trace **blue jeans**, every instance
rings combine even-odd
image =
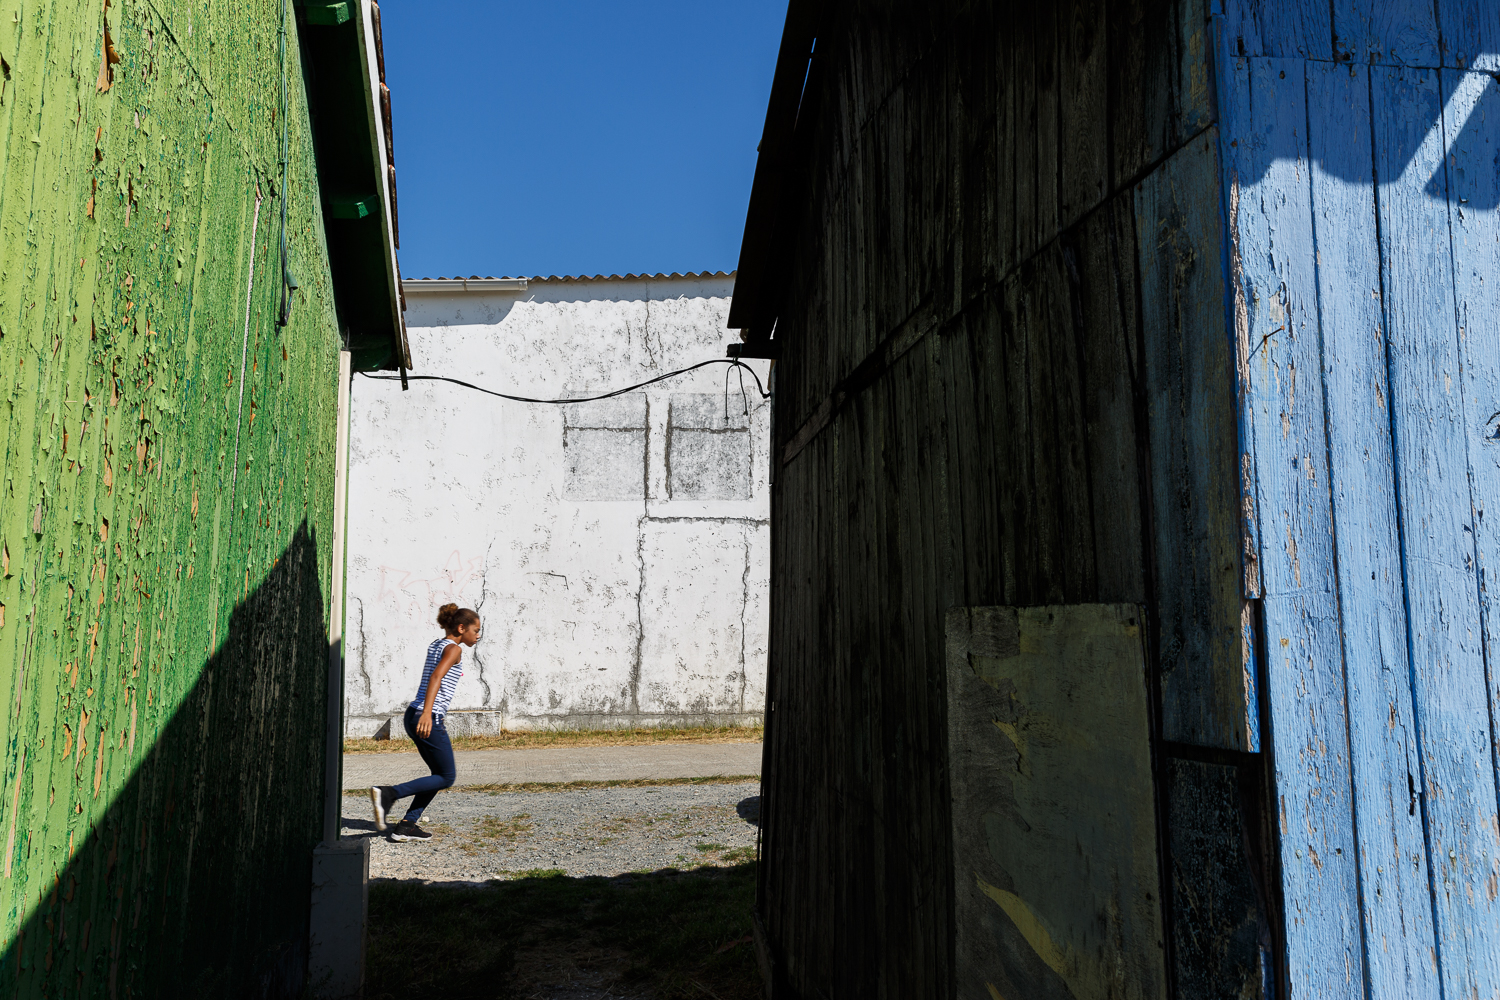
[[[452,786],[456,777],[456,767],[450,740],[443,723],[435,719],[429,737],[418,737],[416,726],[421,717],[421,710],[408,705],[404,717],[404,726],[408,735],[414,742],[420,755],[431,771],[430,775],[397,785],[395,789],[396,799],[413,796],[413,800],[405,816],[406,821],[417,822],[438,791]]]

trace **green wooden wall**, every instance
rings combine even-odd
[[[287,250],[299,286],[289,327],[278,327],[282,84],[277,1],[171,3],[165,0],[0,0],[0,365],[4,467],[0,503],[0,838],[5,850],[0,872],[0,991],[21,996],[279,995],[301,988],[311,850],[319,834],[338,341],[294,20],[288,4],[289,178]]]

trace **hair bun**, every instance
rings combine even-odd
[[[453,624],[459,610],[458,604],[452,603],[448,603],[440,607],[437,616],[437,624],[447,630],[449,630]]]

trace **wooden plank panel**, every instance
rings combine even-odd
[[[1031,500],[1038,512],[1037,589],[1027,600],[1038,603],[1077,603],[1095,595],[1094,541],[1079,382],[1081,374],[1070,306],[1070,292],[1059,247],[1054,242],[1022,268],[1027,384],[1032,419],[1030,440]]]
[[[1176,76],[1174,87],[1176,108],[1171,142],[1174,148],[1211,125],[1215,119],[1211,62],[1209,58],[1213,35],[1210,24],[1209,0],[1176,0]]]
[[[1500,496],[1500,417],[1485,403],[1500,400],[1500,380],[1492,347],[1500,334],[1500,291],[1491,279],[1500,232],[1500,173],[1493,168],[1500,151],[1500,89],[1487,77],[1469,73],[1452,82],[1445,72],[1445,138],[1451,166],[1450,222],[1452,231],[1459,333],[1465,359],[1464,387],[1473,500],[1476,511],[1475,534],[1481,585],[1481,607],[1484,614],[1493,746],[1500,755],[1500,733],[1493,730],[1500,721],[1500,679],[1496,661],[1500,651],[1500,631],[1494,594],[1489,589],[1490,573],[1500,566],[1500,529],[1483,517]],[[1464,91],[1456,100],[1450,89]],[[1497,758],[1496,773],[1500,781],[1500,762]]]
[[[996,81],[995,130],[993,139],[996,160],[997,212],[992,239],[995,245],[994,255],[997,263],[997,276],[1003,277],[1016,265],[1022,254],[1019,242],[1019,213],[1016,206],[1021,186],[1018,134],[1022,126],[1020,94],[1015,84],[1017,61],[1008,46],[998,45],[994,47],[992,72]],[[1010,5],[1000,6],[995,15],[995,38],[1013,36],[1016,13]]]
[[[1108,6],[1109,86],[1112,169],[1111,186],[1116,189],[1129,183],[1170,150],[1171,129],[1173,60],[1170,52],[1159,42],[1176,31],[1171,0],[1120,0]]]
[[[1292,997],[1357,997],[1363,994],[1363,944],[1359,921],[1353,809],[1335,571],[1322,384],[1303,61],[1247,58],[1237,62],[1232,104],[1223,110],[1239,272],[1233,276],[1245,304],[1250,351],[1245,379],[1260,535],[1267,687],[1275,744],[1276,785],[1282,825],[1281,846],[1282,887],[1287,911],[1286,957]]]
[[[1166,739],[1236,750],[1249,750],[1254,742],[1239,631],[1241,616],[1237,423],[1228,337],[1225,324],[1217,129],[1208,131],[1168,160],[1136,189],[1135,203],[1151,456],[1156,586],[1159,601],[1163,728]]]
[[[1424,0],[1332,0],[1332,8],[1336,58],[1361,63],[1405,64],[1420,66],[1435,66],[1439,64],[1438,39],[1435,4]]]
[[[1059,231],[1060,193],[1059,132],[1060,118],[1058,19],[1058,4],[1040,4],[1022,8],[1031,12],[1034,34],[1029,41],[1021,40],[1032,52],[1036,106],[1034,130],[1036,144],[1037,210],[1033,250],[1054,239]]]
[[[1248,821],[1240,800],[1238,768],[1185,760],[1168,760],[1165,770],[1168,805],[1168,830],[1172,875],[1172,932],[1174,946],[1172,976],[1178,998],[1263,996],[1264,973],[1261,955],[1261,907],[1245,854]]]
[[[1425,841],[1408,771],[1418,757],[1412,702],[1386,369],[1370,137],[1370,111],[1367,70],[1312,63],[1307,68],[1309,140],[1324,372],[1328,446],[1337,556],[1337,587],[1342,625],[1361,895],[1370,998],[1438,997],[1437,973],[1430,956],[1435,952]]]
[[[998,67],[994,65],[994,42],[999,14],[991,5],[981,5],[965,15],[968,30],[955,32],[950,40],[955,76],[953,144],[959,174],[954,189],[960,207],[955,224],[960,255],[961,303],[973,299],[1000,276],[1001,247],[995,237],[1001,216],[1009,211],[1003,208],[999,178],[997,134],[999,86]]]
[[[1018,276],[1001,286],[1001,371],[996,375],[1001,387],[996,402],[1002,407],[996,423],[1002,431],[1005,448],[1002,485],[998,504],[1003,528],[1004,588],[1007,600],[1017,603],[1040,603],[1037,570],[1043,551],[1030,453],[1034,419],[1030,406],[1030,381],[1025,304],[1026,289]]]
[[[1150,752],[1143,618],[1134,605],[954,608],[947,615],[948,748],[951,766],[956,975],[961,1000],[1099,998],[1165,1000],[1166,984]]]
[[[1045,239],[1043,220],[1046,211],[1039,168],[1043,155],[1039,148],[1042,141],[1040,122],[1049,105],[1044,94],[1038,90],[1039,62],[1046,57],[1036,49],[1037,21],[1044,15],[1034,6],[1026,5],[1013,8],[1014,42],[1005,47],[1004,58],[1010,69],[1008,82],[1013,93],[1015,124],[1010,140],[1014,145],[1014,221],[1016,232],[1016,264],[1029,259]]]
[[[1224,0],[1225,29],[1230,53],[1238,56],[1288,58],[1299,57],[1326,60],[1333,58],[1330,6],[1322,0]]]
[[[1137,394],[1144,391],[1136,334],[1135,285],[1131,200],[1125,195],[1112,199],[1082,222],[1066,250],[1083,366],[1082,403],[1085,422],[1095,548],[1096,600],[1144,603],[1146,598],[1144,529],[1136,416]]]
[[[1441,46],[1442,66],[1449,67],[1469,68],[1492,71],[1500,67],[1500,6],[1488,0],[1436,0],[1437,23],[1441,33]]]
[[[1432,125],[1440,120],[1441,103],[1435,70],[1373,69],[1371,81],[1390,373],[1415,710],[1421,754],[1419,780],[1432,876],[1444,996],[1490,996],[1500,993],[1500,917],[1490,896],[1496,874],[1475,861],[1496,857],[1496,797],[1480,625],[1465,424],[1461,398],[1462,360],[1455,325],[1454,285],[1441,132]]]
[[[1103,201],[1108,189],[1109,176],[1108,109],[1108,64],[1107,60],[1105,0],[1077,0],[1059,7],[1060,70],[1059,109],[1061,226],[1070,226]]]
[[[1488,73],[1450,73],[1442,73],[1444,144],[1447,149],[1448,211],[1453,251],[1457,324],[1455,345],[1461,366],[1464,424],[1460,431],[1467,453],[1470,481],[1468,521],[1477,555],[1480,609],[1483,616],[1484,682],[1488,695],[1491,778],[1500,782],[1500,732],[1496,728],[1500,715],[1500,618],[1489,586],[1490,572],[1500,565],[1500,529],[1493,517],[1500,494],[1500,348],[1500,294],[1495,273],[1500,251],[1500,86]],[[1443,899],[1456,904],[1454,919],[1465,921],[1472,929],[1470,984],[1500,984],[1500,841],[1494,788],[1485,786],[1481,751],[1472,778],[1479,786],[1474,797],[1481,816],[1488,810],[1488,829],[1475,830],[1469,843],[1474,851],[1457,862],[1463,876],[1456,885],[1445,878]],[[1469,724],[1483,723],[1478,707],[1467,707]],[[1482,887],[1485,891],[1467,899],[1467,887]],[[1487,507],[1492,513],[1488,524],[1483,516]]]

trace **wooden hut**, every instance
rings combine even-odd
[[[775,359],[771,642],[757,941],[771,998],[1500,997],[1500,829],[1497,825],[1497,633],[1486,577],[1500,556],[1500,272],[1500,6],[1475,0],[1376,3],[1227,0],[1069,0],[1053,5],[792,0],[773,85],[729,321],[743,339],[730,353]]]

